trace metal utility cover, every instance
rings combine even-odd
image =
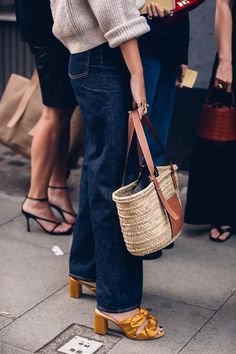
[[[76,335],[78,336],[73,337],[70,341],[57,350],[59,353],[68,354],[92,354],[96,353],[98,349],[102,346],[103,346],[103,343],[93,340],[83,337]]]
[[[117,331],[113,334],[111,330],[104,336],[95,334],[93,329],[83,325],[77,324],[72,324],[55,338],[53,339],[47,344],[35,353],[42,354],[94,354],[92,353],[101,354],[105,354],[109,352],[122,338],[121,336],[117,335]]]

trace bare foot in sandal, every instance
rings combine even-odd
[[[231,226],[227,226],[225,225],[223,226],[215,226],[215,227],[211,229],[210,234],[210,240],[216,242],[223,242],[229,239],[232,235],[232,230]]]

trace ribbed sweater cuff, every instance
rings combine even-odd
[[[145,18],[141,16],[140,16],[131,21],[127,22],[126,23],[115,28],[114,28],[105,34],[105,38],[106,38],[111,48],[114,48],[125,42],[134,38],[137,38],[150,31],[150,28],[147,23]]]

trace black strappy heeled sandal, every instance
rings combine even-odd
[[[60,232],[61,231],[55,231],[57,227],[61,225],[61,223],[38,216],[24,210],[23,208],[24,202],[21,210],[27,221],[27,231],[30,232],[30,219],[32,219],[37,222],[44,232],[50,235],[58,235],[60,236],[71,235],[73,230],[72,226],[69,230]],[[55,225],[51,231],[46,230],[40,222],[39,221],[41,220]],[[27,199],[28,199],[41,202],[48,202],[48,198],[34,198],[27,196],[26,200]]]
[[[50,207],[56,209],[54,210],[58,211],[61,216],[66,223],[68,223],[64,214],[70,215],[71,216],[75,218],[75,219],[77,218],[77,214],[63,209],[60,207],[54,204],[50,203],[49,202]],[[58,189],[61,190],[68,190],[68,187],[64,186],[66,187],[60,186],[48,186],[48,188],[56,190]],[[75,223],[69,223],[73,225],[76,223],[74,222]]]
[[[216,225],[218,226],[214,226],[211,230],[213,230],[215,227],[218,232],[219,232],[219,236],[215,238],[213,236],[212,238],[211,232],[209,236],[209,237],[211,241],[216,242],[224,242],[228,240],[232,235],[232,227],[230,226],[226,226]],[[229,233],[229,236],[225,239],[220,239],[220,235],[221,236],[225,233]]]

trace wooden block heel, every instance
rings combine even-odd
[[[69,293],[71,298],[80,298],[80,297],[82,294],[82,284],[77,280],[71,277],[69,279]]]
[[[107,333],[108,327],[108,320],[106,319],[96,312],[96,310],[95,309],[94,318],[94,331],[96,334],[105,335]]]
[[[93,286],[89,284],[88,284],[84,281],[70,277],[69,280],[69,291],[70,297],[75,298],[80,298],[82,294],[82,286],[84,286],[94,293],[96,294],[96,287],[95,285]]]

